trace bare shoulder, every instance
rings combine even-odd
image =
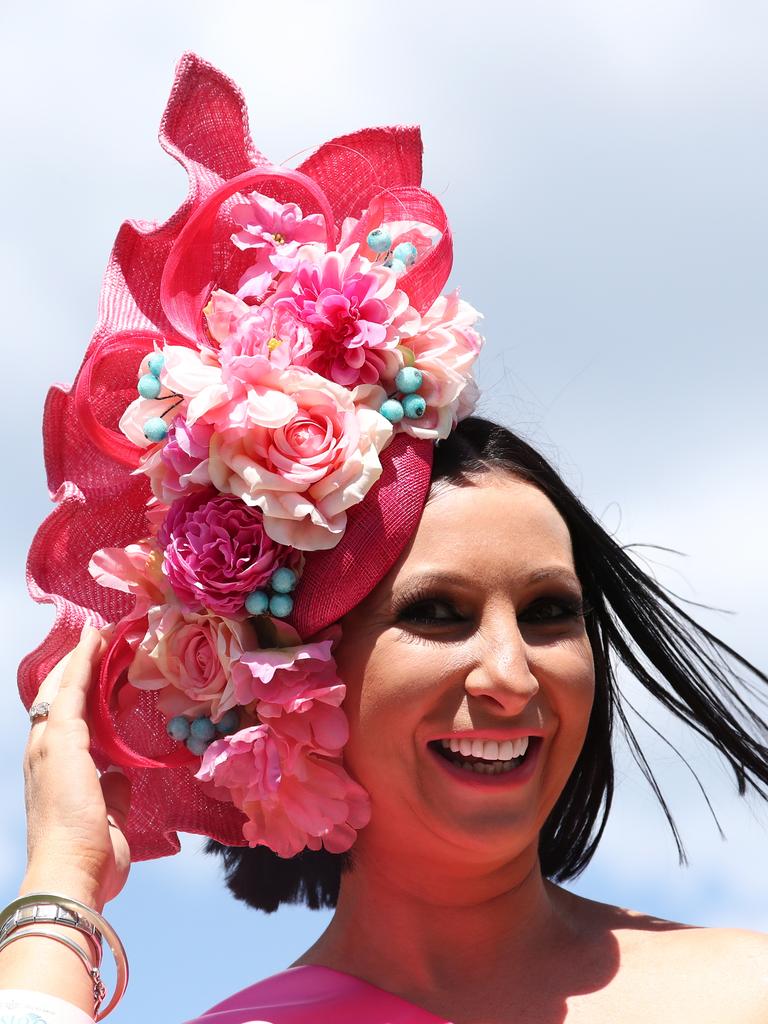
[[[767,1024],[768,1015],[768,935],[754,931],[726,928],[705,928],[667,920],[625,908],[585,901],[580,910],[593,924],[597,934],[610,935],[616,945],[618,969],[614,981],[614,992],[643,1012],[653,1020],[663,1007],[668,1014],[674,1007],[677,1024],[689,1021],[724,1024]]]

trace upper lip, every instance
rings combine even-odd
[[[501,741],[508,740],[514,740],[526,737],[542,737],[546,734],[540,729],[520,727],[516,728],[496,728],[464,730],[441,733],[431,737],[427,742],[433,742],[445,739],[476,739]]]

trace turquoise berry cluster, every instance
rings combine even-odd
[[[167,724],[167,733],[174,740],[178,742],[184,742],[189,751],[197,756],[201,756],[213,740],[221,736],[236,732],[239,726],[239,712],[233,708],[226,712],[219,722],[215,723],[208,717],[199,717],[193,718],[183,715],[178,715],[170,719]]]
[[[150,356],[148,362],[149,373],[143,375],[138,382],[138,392],[141,397],[147,399],[158,399],[162,388],[160,376],[165,360],[163,353],[154,351]],[[147,439],[153,442],[161,442],[166,439],[168,432],[168,426],[162,417],[152,417],[144,424],[144,434]]]
[[[395,379],[395,385],[400,396],[387,398],[378,409],[381,415],[394,424],[400,422],[403,418],[412,419],[420,419],[426,411],[426,403],[423,397],[417,393],[423,384],[423,376],[420,370],[412,366],[404,366],[398,373]]]
[[[369,233],[366,240],[369,248],[379,255],[385,255],[384,266],[390,268],[399,276],[415,263],[417,256],[416,246],[410,242],[401,242],[392,249],[392,241],[390,233],[385,228],[376,228]]]
[[[284,618],[290,615],[293,608],[293,599],[290,595],[295,588],[298,581],[298,574],[291,569],[286,567],[280,567],[271,576],[268,584],[271,594],[265,589],[254,590],[246,596],[245,605],[246,611],[253,616],[268,614],[280,618]]]

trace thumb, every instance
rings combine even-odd
[[[126,831],[131,799],[131,781],[120,768],[114,766],[109,768],[101,775],[100,782],[107,812],[113,819],[115,823],[122,832]]]

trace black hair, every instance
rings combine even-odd
[[[621,663],[665,708],[712,744],[733,770],[740,795],[750,786],[768,800],[768,725],[754,706],[768,698],[768,677],[696,621],[606,532],[536,449],[504,427],[479,417],[468,417],[435,447],[431,484],[443,481],[462,486],[474,484],[481,473],[504,472],[535,485],[550,499],[570,529],[576,571],[584,592],[585,622],[594,657],[596,682],[595,696],[584,744],[571,776],[540,833],[539,852],[543,876],[558,882],[574,878],[586,867],[595,852],[607,822],[614,791],[612,733],[617,724],[624,730],[631,752],[658,799],[672,831],[681,862],[685,861],[684,847],[673,818],[630,723],[628,709],[648,724],[621,693],[615,671]],[[219,853],[224,859],[227,886],[237,898],[270,913],[282,903],[304,903],[312,909],[336,905],[342,871],[349,865],[351,856],[306,850],[292,859],[282,859],[265,847],[227,847],[210,840],[205,851]]]

